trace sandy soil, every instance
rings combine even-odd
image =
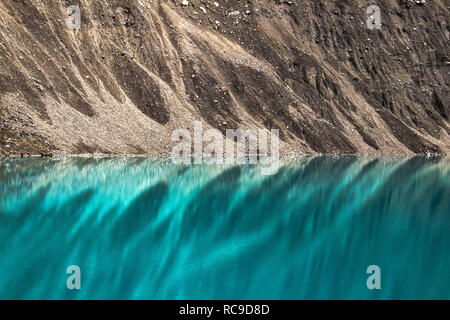
[[[188,6],[181,5],[181,1],[110,1],[2,0],[0,4],[0,155],[37,154],[128,154],[169,155],[173,147],[170,134],[177,128],[192,128],[194,121],[202,121],[205,129],[214,127],[224,133],[226,129],[251,128],[279,129],[283,154],[323,153],[338,154],[405,154],[448,153],[450,148],[449,103],[449,2],[437,0],[420,4],[415,1],[380,0],[382,29],[368,30],[366,9],[373,1],[352,0],[320,1],[222,1],[190,0]],[[81,30],[72,30],[67,27],[67,5],[78,4],[81,10]]]

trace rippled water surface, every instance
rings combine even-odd
[[[0,298],[39,299],[347,299],[400,299],[433,298],[450,299],[450,163],[448,158],[307,157],[296,160],[285,160],[276,175],[263,176],[257,166],[172,165],[169,161],[138,158],[116,159],[73,158],[67,159],[0,159]],[[81,269],[81,290],[70,291],[66,287],[68,265],[78,265]],[[381,269],[381,290],[367,290],[368,265],[378,265]]]

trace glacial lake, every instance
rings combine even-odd
[[[0,159],[0,299],[450,299],[450,162],[448,157],[402,157],[313,156],[296,159],[283,160],[277,174],[263,176],[257,165],[174,165],[169,160],[140,158],[60,158]],[[80,267],[80,290],[67,289],[68,266]],[[373,264],[379,267],[380,289],[369,290],[367,268]]]

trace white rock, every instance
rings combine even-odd
[[[189,1],[187,0],[182,0],[182,3],[180,3],[184,6],[188,6],[189,5]]]

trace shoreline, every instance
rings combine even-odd
[[[31,155],[7,155],[1,154],[0,159],[23,159],[44,158],[48,159],[81,158],[96,158],[100,159],[105,158],[115,158],[119,159],[124,158],[148,158],[171,159],[173,157],[166,155],[142,154],[100,154],[62,154],[40,155],[33,154]],[[330,153],[302,153],[300,154],[281,154],[279,158],[282,160],[285,159],[309,157],[375,157],[373,158],[382,157],[446,157],[450,154],[442,153],[414,154],[415,153],[381,153],[377,154],[357,153],[348,154]],[[253,155],[245,155],[246,159],[247,158]]]

